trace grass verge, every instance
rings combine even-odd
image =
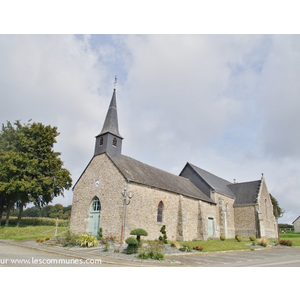
[[[5,239],[20,240],[31,239],[39,237],[44,237],[46,236],[53,237],[55,233],[55,227],[51,226],[35,226],[13,227],[9,227],[1,226],[0,229],[0,239]],[[68,227],[58,227],[58,234],[68,229]]]
[[[218,240],[196,241],[183,242],[179,242],[180,245],[185,246],[192,248],[196,246],[201,246],[204,248],[201,252],[211,252],[222,251],[237,250],[250,249],[254,248],[251,244],[252,242],[248,239],[250,238],[242,238],[242,242],[239,242],[235,239],[227,239],[224,241]],[[295,233],[292,232],[288,233],[280,233],[280,239],[291,240],[293,246],[300,246],[300,233]],[[278,239],[269,238],[269,243],[275,242],[276,244],[278,241]]]
[[[251,243],[252,242],[248,239],[244,239],[243,238],[241,242],[239,242],[235,239],[226,239],[225,241],[217,240],[197,241],[183,242],[179,242],[180,245],[185,246],[192,248],[196,246],[201,246],[204,248],[201,252],[211,252],[222,251],[237,250],[250,249],[254,247],[251,245],[246,245]]]

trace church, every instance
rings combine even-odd
[[[94,154],[87,166],[73,187],[73,199],[70,224],[71,231],[78,234],[90,233],[96,237],[100,227],[104,238],[111,238],[122,242],[130,235],[130,231],[137,228],[145,229],[148,233],[147,239],[154,240],[159,239],[161,226],[166,225],[168,240],[178,240],[182,241],[216,239],[223,235],[227,238],[234,238],[237,234],[247,238],[251,236],[272,238],[277,236],[277,230],[276,221],[273,214],[273,208],[264,176],[255,181],[238,183],[230,182],[204,170],[188,162],[178,176],[136,160],[122,154],[122,146],[123,138],[119,132],[116,98],[116,89],[114,88],[111,100],[102,130],[95,138]]]

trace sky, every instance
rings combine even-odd
[[[135,35],[115,34],[69,35],[59,34],[20,35],[0,35],[0,85],[1,97],[0,124],[15,120],[41,122],[46,125],[57,126],[60,133],[54,149],[60,152],[65,167],[71,172],[74,184],[92,157],[94,149],[95,137],[101,131],[112,94],[115,74],[118,78],[117,89],[117,102],[120,134],[124,137],[122,153],[143,162],[178,175],[187,161],[229,181],[245,182],[260,179],[263,172],[270,193],[278,200],[280,206],[286,210],[279,222],[291,224],[300,214],[300,141],[299,137],[300,119],[300,87],[298,83],[300,68],[300,35],[198,34],[149,34]],[[72,191],[65,191],[65,197],[56,198],[53,203],[61,203],[66,206],[72,204]]]

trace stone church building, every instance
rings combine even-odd
[[[139,228],[145,229],[148,233],[147,239],[159,239],[161,226],[166,225],[168,240],[205,240],[209,238],[219,238],[221,234],[232,239],[237,233],[246,238],[252,235],[259,237],[277,237],[277,232],[271,199],[263,176],[259,180],[240,183],[233,183],[212,174],[188,162],[178,176],[148,165],[122,154],[122,144],[123,138],[119,132],[116,101],[116,92],[114,88],[112,97],[102,130],[96,137],[94,155],[73,188],[73,200],[70,225],[71,231],[77,233],[90,233],[96,236],[100,226],[103,232],[103,237],[111,237],[122,242],[129,236],[132,229]]]

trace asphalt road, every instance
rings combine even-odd
[[[251,251],[239,251],[212,253],[181,254],[179,255],[166,255],[167,261],[163,262],[153,261],[144,261],[128,259],[115,259],[111,257],[107,257],[94,254],[92,250],[84,250],[73,251],[68,249],[55,247],[39,247],[35,242],[17,242],[0,240],[0,267],[84,267],[145,267],[300,267],[300,247],[280,247]]]
[[[177,260],[187,267],[300,267],[300,247],[281,247],[279,248],[262,250],[248,251],[240,251],[212,253],[203,253],[194,255],[178,256],[169,256],[169,258]]]
[[[111,265],[103,264],[100,258],[97,261],[97,258],[85,258],[73,256],[62,255],[58,254],[24,247],[7,243],[3,241],[0,241],[0,268],[3,267],[111,267]]]

